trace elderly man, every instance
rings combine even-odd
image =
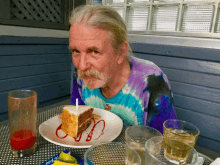
[[[107,6],[99,5],[86,5],[77,8],[72,14],[70,18],[71,27],[69,33],[69,49],[71,50],[72,54],[73,63],[76,69],[73,78],[73,88],[71,100],[71,104],[75,104],[76,97],[79,99],[79,104],[83,104],[90,105],[94,107],[108,110],[118,115],[123,120],[125,124],[131,125],[138,124],[148,125],[157,129],[162,133],[163,127],[163,122],[168,119],[172,118],[176,119],[170,87],[170,85],[166,76],[159,67],[152,62],[136,58],[132,54],[127,38],[127,30],[122,18],[120,16],[115,10]]]

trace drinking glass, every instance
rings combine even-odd
[[[185,143],[186,143],[192,146],[193,147],[195,147],[196,142],[200,133],[199,129],[194,125],[188,122],[180,120],[172,119],[168,119],[170,120],[166,120],[163,124],[163,130],[164,140],[171,139]]]
[[[194,125],[185,121],[178,120],[174,119],[168,119],[170,120],[166,120],[163,124],[164,146],[165,144],[165,157],[168,159],[173,160],[173,155],[172,157],[171,153],[175,152],[174,149],[178,147],[179,148],[184,148],[185,146],[183,143],[191,145],[193,148],[195,145],[197,140],[200,133],[199,129]],[[188,150],[187,147],[186,150]]]
[[[130,147],[136,150],[139,155],[140,155],[142,164],[143,165],[145,164],[145,144],[147,140],[153,137],[158,136],[162,136],[162,134],[157,130],[151,127],[142,125],[133,125],[128,127],[125,132],[125,143]]]
[[[173,165],[178,164],[183,165],[185,164],[190,165],[194,165],[198,163],[198,154],[197,152],[191,145],[179,142],[176,142],[180,145],[175,145],[176,141],[172,141],[171,146],[169,150],[164,142],[164,138],[161,136],[157,136],[159,137],[154,137],[148,140],[145,145],[145,151],[146,149],[145,156],[145,164],[148,165]],[[166,157],[166,152],[169,152],[169,158]],[[172,152],[169,151],[173,150],[172,151]]]
[[[108,143],[104,143],[96,144],[92,146],[88,149],[87,150],[84,155],[84,164],[87,165],[117,165],[121,164],[130,165],[141,165],[141,159],[137,152],[125,144],[114,142],[106,142]]]
[[[9,129],[9,133],[11,149],[11,153],[16,157],[22,157],[27,156],[34,153],[36,149],[36,132],[37,110],[37,94],[35,91],[29,90],[13,90],[15,91],[10,91],[8,94],[8,99]]]

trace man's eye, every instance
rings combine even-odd
[[[79,51],[77,50],[72,50],[72,53],[79,53]]]
[[[81,52],[75,49],[74,49],[72,50],[71,51],[73,55],[77,55]]]
[[[94,55],[95,54],[99,54],[99,52],[95,50],[93,50]]]

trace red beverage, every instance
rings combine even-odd
[[[17,131],[13,133],[10,137],[11,147],[16,150],[25,150],[30,148],[35,144],[36,140],[36,136],[34,135],[33,134],[31,130],[22,130],[24,129]]]

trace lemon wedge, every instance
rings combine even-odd
[[[68,163],[57,160],[55,160],[53,164],[54,165],[80,165],[76,163]]]
[[[76,157],[75,159],[73,156],[72,156],[66,153],[62,152],[61,152],[59,156],[59,160],[62,161],[69,163],[77,163]]]

